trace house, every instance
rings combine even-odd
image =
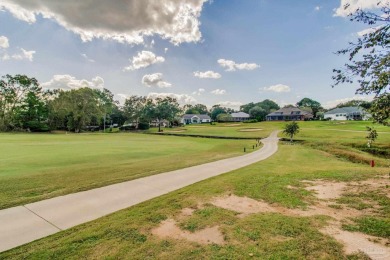
[[[239,113],[231,113],[232,120],[235,122],[241,122],[246,121],[250,119],[250,115],[246,113],[242,112],[237,112]]]
[[[312,114],[308,112],[295,107],[286,107],[278,110],[267,115],[266,118],[267,121],[298,121],[309,120],[313,118]]]
[[[211,121],[211,120],[210,116],[201,114],[185,114],[182,118],[181,123],[186,125],[187,124],[193,124],[210,123]]]
[[[358,107],[344,107],[340,108],[336,108],[326,112],[324,115],[324,119],[333,120],[368,120],[369,116],[364,110]]]

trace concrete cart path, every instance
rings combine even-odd
[[[0,252],[10,249],[15,247],[75,226],[98,218],[114,212],[137,204],[206,179],[244,167],[267,158],[274,154],[278,148],[277,144],[279,139],[277,137],[278,131],[275,131],[267,138],[260,141],[265,145],[262,148],[254,152],[237,157],[222,160],[160,174],[99,188],[77,193],[62,196],[4,210],[0,210]]]

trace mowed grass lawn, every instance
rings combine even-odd
[[[313,193],[305,190],[303,180],[358,181],[388,174],[388,167],[371,167],[339,158],[327,152],[315,149],[310,146],[299,144],[292,145],[282,142],[277,153],[269,159],[229,173],[212,178],[99,219],[0,254],[0,258],[11,259],[182,259],[346,259],[342,245],[331,237],[318,231],[330,221],[330,217],[320,215],[308,217],[289,216],[277,213],[256,213],[241,217],[235,212],[214,206],[210,203],[215,197],[232,194],[264,201],[274,206],[288,208],[306,208],[316,201]],[[175,219],[182,230],[193,232],[209,227],[218,226],[222,233],[225,241],[223,245],[214,244],[204,245],[184,239],[160,238],[152,233],[165,219]],[[382,194],[383,190],[375,194],[375,199],[381,203],[376,209],[384,219],[389,218],[390,198]],[[194,215],[184,218],[179,216],[183,208],[194,208]],[[363,254],[348,255],[348,259],[367,259]],[[379,229],[389,228],[384,223]],[[341,201],[339,207],[347,207]]]
[[[234,156],[242,155],[244,146],[250,147],[256,142],[251,140],[245,141],[174,137],[124,133],[121,134],[0,134],[0,208],[6,208],[61,195],[94,188],[168,171]]]

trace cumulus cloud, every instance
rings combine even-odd
[[[167,53],[169,49],[167,48],[165,48],[164,51],[164,53]]]
[[[286,92],[290,92],[291,90],[291,88],[289,86],[281,84],[276,84],[278,85],[273,85],[268,87],[264,87],[263,90],[268,91],[276,92],[279,93]]]
[[[378,5],[379,0],[341,0],[340,6],[339,7],[335,9],[335,11],[334,15],[337,16],[345,17],[352,13],[356,12],[359,9],[363,10],[372,9],[378,8],[384,6],[389,6],[390,2],[389,0],[384,0],[380,1],[380,4]],[[346,9],[345,6],[349,6]]]
[[[19,52],[14,54],[10,54],[6,52],[3,53],[1,57],[1,60],[5,60],[4,61],[13,59],[14,60],[27,60],[31,62],[33,61],[34,55],[37,52],[35,51],[28,51],[22,48],[21,47]]]
[[[212,94],[217,95],[222,95],[226,94],[226,90],[221,89],[218,89],[211,91]]]
[[[258,64],[254,63],[237,63],[231,60],[221,59],[220,59],[216,62],[220,63],[218,64],[223,67],[227,71],[246,70],[252,70],[256,69],[260,67]]]
[[[0,48],[1,48],[5,49],[9,47],[9,42],[8,38],[4,36],[0,36]]]
[[[193,92],[192,95],[198,95],[198,96],[202,95],[203,92],[204,94],[205,90],[204,88],[199,88],[198,90]]]
[[[221,106],[230,108],[235,109],[239,109],[240,106],[243,105],[241,102],[235,101],[223,101],[216,103],[220,105],[221,105]]]
[[[86,87],[97,89],[103,89],[104,87],[104,79],[98,76],[94,78],[90,81],[83,79],[79,80],[74,77],[70,75],[54,75],[52,79],[49,81],[41,84],[41,87],[48,89],[61,89],[66,90],[77,89],[81,88]]]
[[[321,11],[319,10],[323,7],[319,6],[317,6],[313,9],[315,9],[315,11]]]
[[[157,93],[151,92],[153,93],[149,93],[147,97],[152,99],[169,97],[174,98],[181,104],[196,104],[197,102],[197,100],[193,97],[189,95],[185,94],[166,93]]]
[[[151,87],[156,86],[160,88],[168,88],[172,86],[170,83],[163,81],[163,74],[161,73],[157,73],[153,74],[148,74],[143,76],[142,80],[142,84],[146,85],[147,87]]]
[[[338,104],[347,102],[353,100],[368,101],[372,101],[374,97],[372,96],[355,96],[353,97],[340,99],[328,101],[324,103],[323,102],[323,107],[327,109],[333,108],[337,106]]]
[[[221,74],[218,73],[213,71],[209,71],[203,72],[197,71],[193,73],[195,77],[202,78],[202,79],[206,78],[217,79],[221,78]]]
[[[143,52],[139,52],[137,56],[135,56],[131,59],[130,60],[132,64],[132,65],[129,66],[124,68],[124,71],[139,70],[137,69],[145,68],[153,64],[160,63],[164,62],[165,61],[164,57],[160,56],[156,56],[153,52],[147,51],[141,51]]]
[[[199,18],[203,8],[203,4],[208,0],[120,0],[116,1],[94,0],[69,0],[65,1],[61,0],[2,0],[0,3],[0,8],[7,10],[16,18],[29,23],[36,23],[38,14],[47,19],[52,19],[65,28],[79,35],[83,41],[90,41],[95,38],[109,39],[124,43],[135,44],[143,44],[145,37],[156,35],[168,40],[176,45],[186,42],[198,42],[201,38],[200,25]]]

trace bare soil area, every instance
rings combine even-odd
[[[263,129],[259,128],[253,128],[249,129],[241,129],[238,131],[243,132],[252,132],[263,131]]]

